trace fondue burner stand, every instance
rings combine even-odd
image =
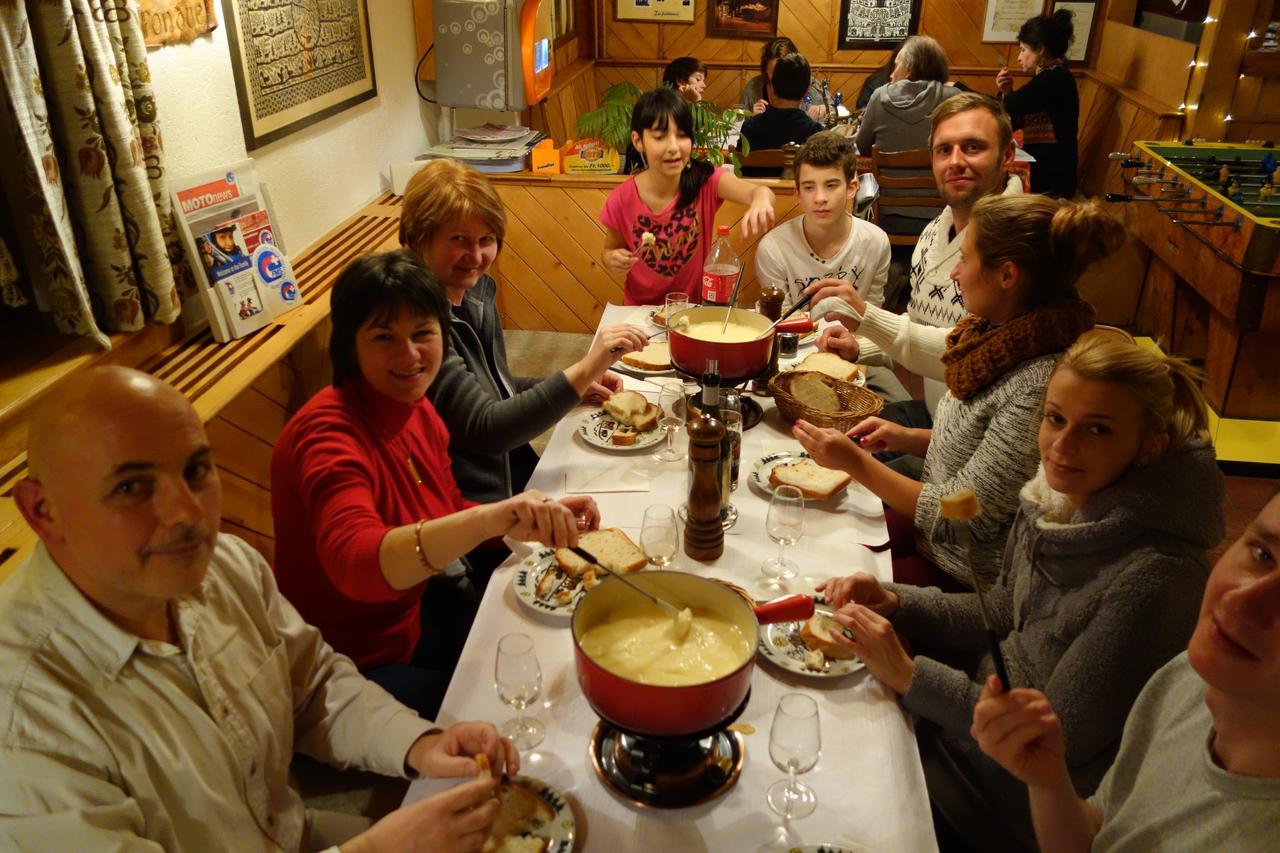
[[[735,784],[742,770],[745,758],[745,745],[742,736],[723,727],[687,738],[668,738],[648,737],[624,731],[602,720],[593,730],[589,751],[598,779],[615,795],[636,805],[657,808],[681,808],[696,805],[721,796]]]

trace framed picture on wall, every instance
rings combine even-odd
[[[840,29],[838,43],[839,49],[881,49],[890,48],[909,36],[917,33],[921,0],[841,0]]]
[[[376,90],[366,0],[327,0],[323,3],[280,4],[277,0],[223,0],[233,71],[247,150],[253,150],[376,96]]]
[[[987,0],[985,12],[982,41],[990,43],[1017,43],[1017,32],[1028,19],[1044,12],[1045,0]]]
[[[1051,4],[1051,12],[1060,9],[1066,9],[1072,12],[1073,18],[1074,37],[1065,55],[1069,65],[1081,65],[1087,61],[1091,42],[1097,19],[1097,0],[1055,0]]]
[[[615,20],[671,23],[692,23],[694,19],[694,9],[693,0],[615,0]]]
[[[777,35],[777,20],[780,0],[707,0],[708,5],[707,24],[708,37],[763,39],[771,39]]]

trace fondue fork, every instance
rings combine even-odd
[[[764,336],[770,332],[781,323],[786,320],[798,311],[806,307],[812,300],[814,294],[809,294],[797,302],[787,311],[783,314],[767,328],[757,335],[756,340]]]
[[[730,319],[735,308],[740,286],[742,282],[743,272],[743,263],[739,259],[738,266],[738,272],[728,305],[724,321],[722,325],[721,334],[723,335],[726,330]]]
[[[679,619],[682,610],[671,603],[653,594],[637,585],[623,574],[616,573],[603,565],[589,552],[579,546],[571,546],[569,550],[584,560],[621,581],[634,591],[650,600],[666,613],[674,619]]]

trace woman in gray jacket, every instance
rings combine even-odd
[[[1039,435],[1041,469],[1021,491],[1021,505],[1007,543],[1002,572],[986,598],[1012,685],[1043,690],[1061,717],[1073,783],[1083,796],[1092,792],[1113,760],[1129,708],[1150,676],[1183,648],[1194,626],[1209,565],[1205,550],[1218,544],[1224,533],[1222,478],[1208,440],[1206,406],[1187,363],[1154,354],[1117,335],[1094,332],[1068,349],[1049,380]],[[819,585],[854,638],[851,644],[874,675],[902,697],[906,708],[926,722],[918,728],[923,750],[926,759],[926,778],[944,816],[946,795],[960,785],[997,804],[1010,832],[1026,841],[1032,838],[1024,787],[977,749],[968,731],[984,680],[993,671],[976,594],[880,583],[865,573]],[[973,663],[960,670],[923,650],[940,650]],[[914,656],[905,650],[897,630],[914,645]]]

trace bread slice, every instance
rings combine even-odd
[[[639,432],[647,432],[657,428],[659,419],[662,411],[658,405],[650,403],[643,412],[636,416],[633,421],[633,427]]]
[[[551,840],[545,837],[529,835],[513,835],[505,838],[500,845],[491,847],[488,841],[482,849],[485,853],[532,853],[544,853],[549,847]]]
[[[648,344],[645,348],[637,352],[628,353],[622,356],[621,361],[625,364],[642,370],[665,370],[671,368],[670,345],[665,342],[654,342]]]
[[[638,433],[633,427],[627,426],[619,426],[610,436],[610,442],[617,446],[631,446],[635,444],[638,437]]]
[[[800,629],[801,638],[809,649],[821,652],[825,657],[838,660],[848,660],[856,657],[855,653],[843,645],[838,644],[834,638],[843,633],[843,626],[831,617],[821,613],[815,613]]]
[[[634,425],[635,418],[642,414],[650,404],[640,393],[633,391],[622,391],[612,394],[603,404],[603,409],[618,422],[628,425]]]
[[[769,481],[771,486],[788,485],[797,487],[805,498],[812,500],[827,500],[846,487],[853,478],[849,473],[822,467],[809,460],[799,462],[776,465],[770,470]]]
[[[822,651],[810,648],[806,648],[803,652],[803,663],[806,670],[817,672],[821,672],[825,670],[826,664],[826,659]]]
[[[520,853],[545,850],[547,840],[526,835],[555,818],[555,812],[548,803],[524,786],[515,782],[505,781],[500,783],[496,791],[500,807],[482,850],[509,853]],[[524,839],[542,843],[536,845]]]
[[[854,382],[859,372],[859,367],[855,364],[844,359],[835,353],[825,352],[816,352],[809,355],[795,366],[795,370],[820,372],[839,380],[847,382]]]
[[[615,573],[629,573],[643,568],[647,562],[645,555],[620,528],[604,528],[579,534],[579,546],[594,556],[606,568]],[[555,555],[560,567],[573,578],[579,578],[592,566],[567,548],[556,549]]]
[[[824,412],[836,413],[840,411],[840,401],[835,389],[823,379],[823,374],[812,371],[800,372],[791,380],[787,388],[794,398],[804,406]]]

